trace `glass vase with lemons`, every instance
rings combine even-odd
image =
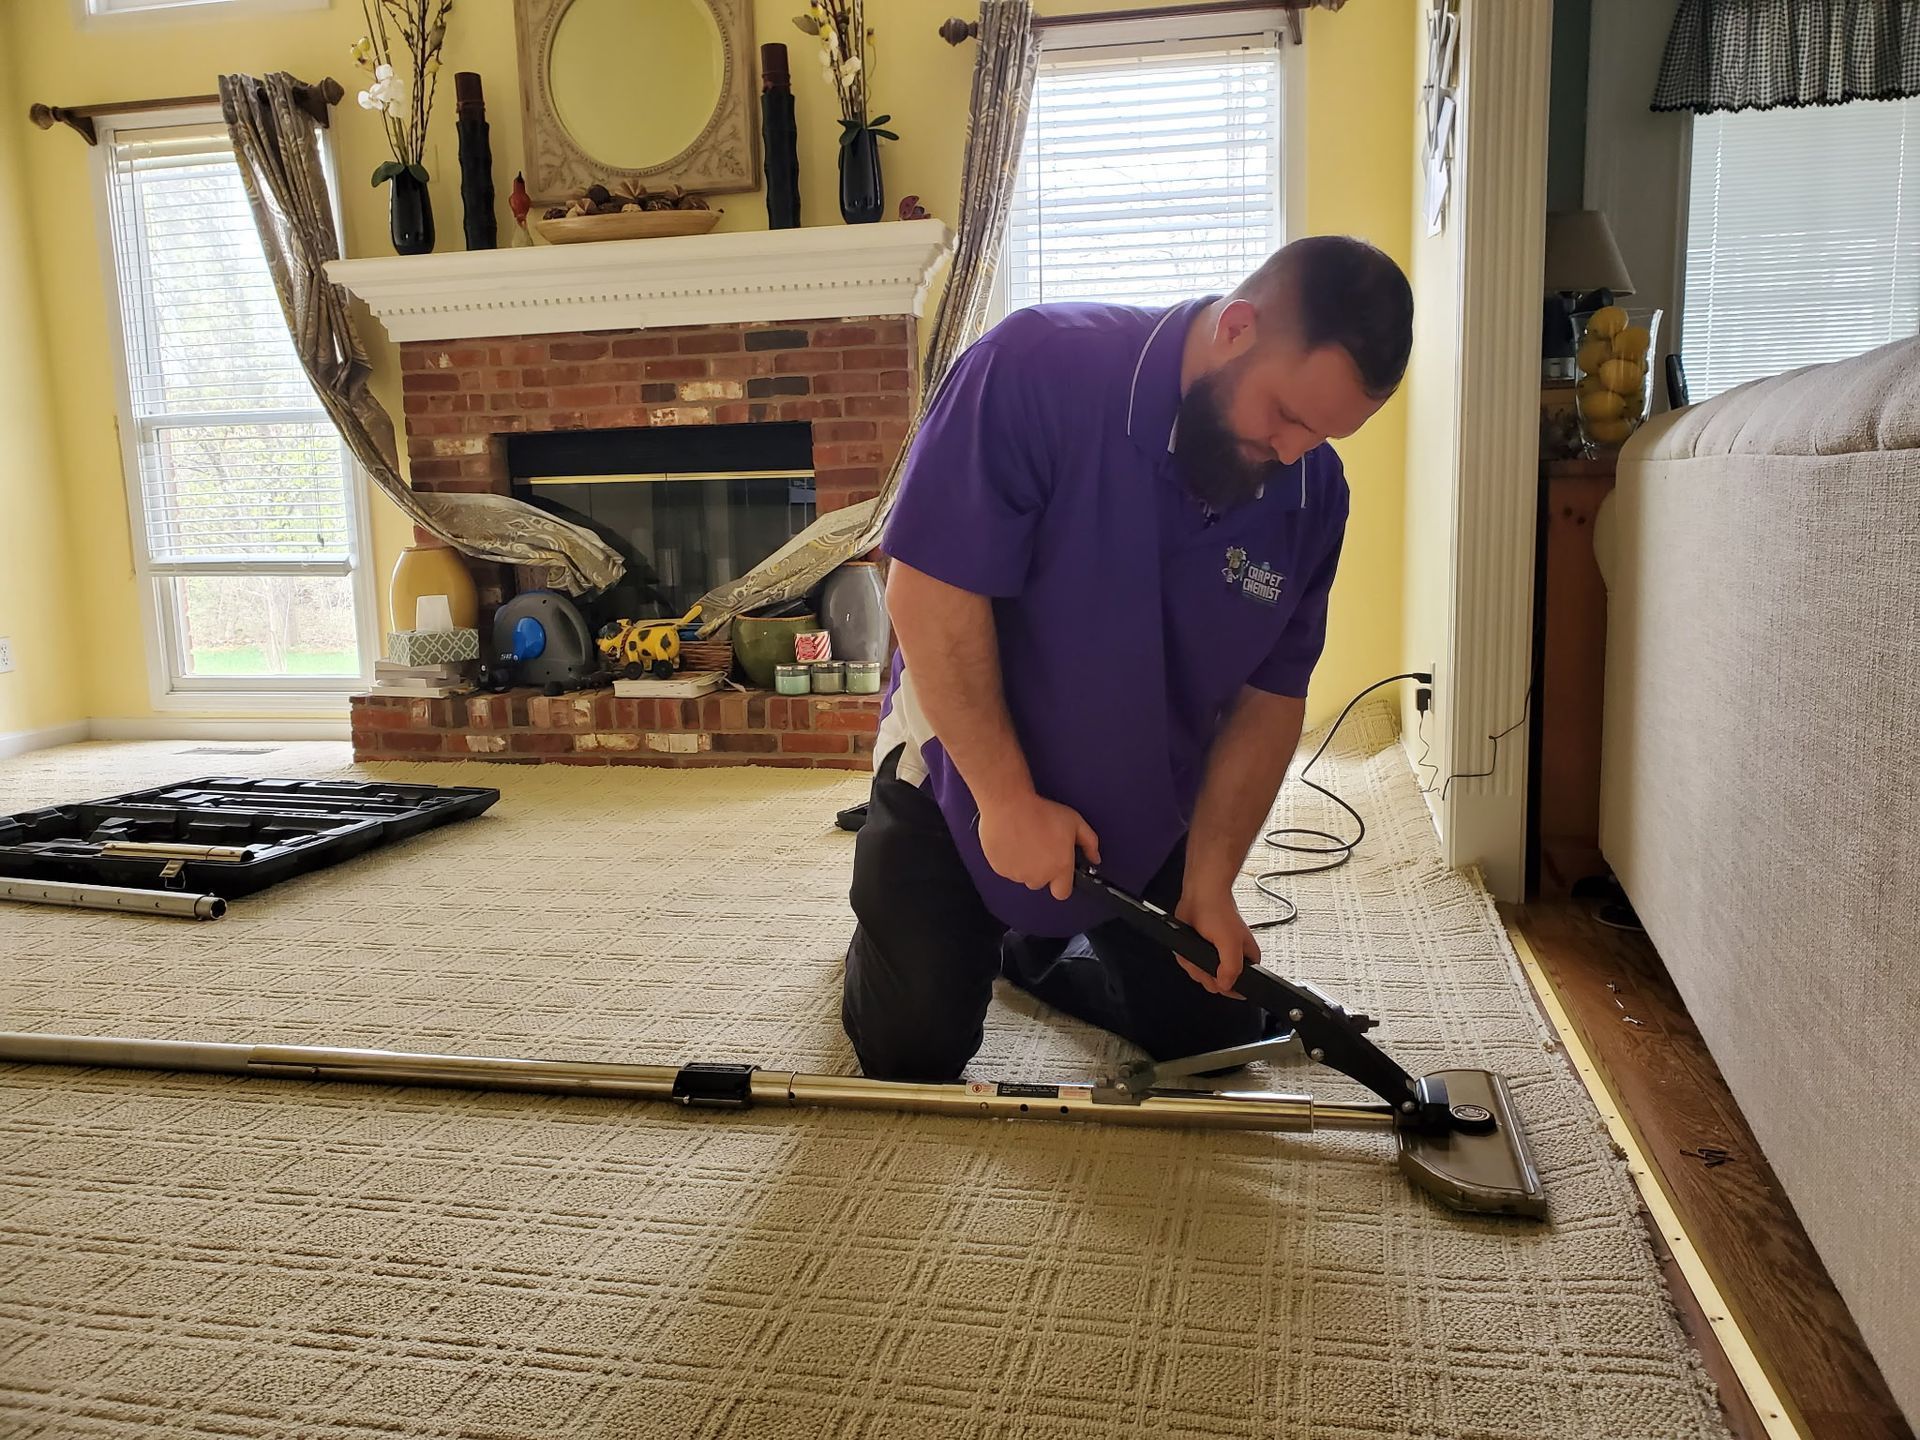
[[[1588,453],[1617,449],[1640,427],[1651,410],[1652,373],[1662,312],[1658,309],[1631,310],[1611,304],[1575,320],[1578,328],[1575,407],[1581,436]]]

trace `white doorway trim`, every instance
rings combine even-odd
[[[1528,727],[1525,718],[1531,670],[1534,555],[1537,507],[1539,377],[1551,20],[1551,0],[1462,0],[1457,223],[1461,224],[1461,337],[1453,496],[1454,544],[1447,654],[1436,680],[1442,774],[1453,777],[1438,808],[1445,858],[1456,867],[1479,866],[1496,897],[1523,899],[1527,824]],[[1489,737],[1510,730],[1496,747]]]

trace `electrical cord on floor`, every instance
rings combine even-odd
[[[1415,762],[1416,776],[1419,770],[1431,770],[1433,783],[1420,784],[1421,793],[1430,794],[1439,780],[1440,773],[1439,767],[1429,762],[1430,742],[1427,732],[1430,709],[1424,709],[1420,712],[1417,728],[1417,736],[1421,745],[1421,751]]]
[[[1298,855],[1314,857],[1317,863],[1272,869],[1255,875],[1254,885],[1261,894],[1285,907],[1283,915],[1247,924],[1254,931],[1290,924],[1299,917],[1296,903],[1275,888],[1272,881],[1327,872],[1345,864],[1366,835],[1366,824],[1360,813],[1337,794],[1308,777],[1355,706],[1375,690],[1404,679],[1431,686],[1433,676],[1424,672],[1405,672],[1376,681],[1354,696],[1344,707],[1308,762],[1294,777],[1347,812],[1357,828],[1351,839],[1345,839],[1329,831],[1305,826],[1282,826],[1265,831],[1262,842],[1275,849]]]
[[[1318,863],[1268,870],[1253,876],[1256,889],[1265,897],[1284,907],[1283,914],[1248,924],[1249,930],[1271,929],[1291,923],[1299,917],[1298,905],[1272,885],[1275,880],[1324,873],[1346,864],[1367,833],[1365,821],[1355,808],[1334,792],[1308,777],[1355,706],[1372,691],[1402,680],[1412,680],[1431,687],[1432,675],[1422,672],[1407,672],[1376,681],[1354,696],[1343,709],[1309,760],[1294,777],[1336,804],[1352,818],[1356,828],[1351,839],[1344,839],[1329,831],[1305,826],[1284,826],[1265,831],[1262,842],[1278,850],[1314,858]],[[1497,767],[1500,741],[1527,722],[1535,684],[1530,678],[1519,719],[1505,729],[1488,737],[1493,746],[1487,770],[1455,773],[1439,782],[1439,768],[1426,760],[1430,749],[1426,735],[1427,712],[1422,711],[1417,732],[1423,746],[1415,767],[1432,770],[1443,801],[1453,781],[1491,776]],[[1433,794],[1434,784],[1421,786],[1422,793]],[[1304,843],[1288,837],[1301,837],[1317,843]]]

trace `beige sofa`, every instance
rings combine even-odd
[[[1651,422],[1629,443],[1595,536],[1609,592],[1600,842],[1908,1417],[1920,1422],[1920,842],[1920,339],[1750,385]]]

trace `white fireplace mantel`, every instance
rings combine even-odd
[[[395,342],[653,327],[922,314],[933,269],[947,255],[953,235],[943,221],[927,220],[524,247],[470,252],[336,260],[327,263],[328,277],[365,301]]]

